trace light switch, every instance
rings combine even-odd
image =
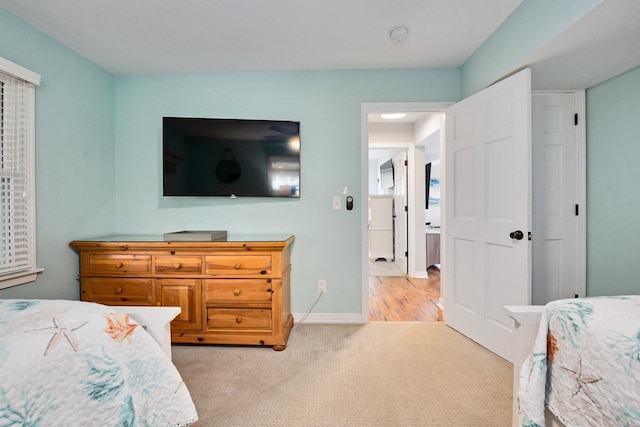
[[[339,197],[333,197],[333,209],[336,210],[340,210],[341,208],[341,198]]]

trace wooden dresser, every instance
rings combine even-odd
[[[176,306],[183,309],[171,324],[171,339],[173,343],[230,344],[272,346],[274,350],[284,350],[293,322],[290,307],[290,249],[295,236],[229,235],[226,241],[203,242],[163,241],[162,236],[112,236],[71,242],[70,246],[79,252],[81,299],[109,305],[164,306]]]

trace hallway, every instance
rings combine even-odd
[[[440,297],[440,277],[439,270],[431,267],[428,271],[429,278],[424,279],[405,276],[373,276],[374,271],[370,272],[369,283],[369,321],[438,321],[438,310],[437,303]],[[375,270],[379,271],[380,264],[376,263]]]

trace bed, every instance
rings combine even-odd
[[[0,300],[0,426],[15,425],[29,425],[66,426],[71,425],[186,426],[197,421],[197,412],[190,395],[179,373],[170,360],[170,348],[162,331],[168,329],[168,321],[160,319],[175,315],[166,310],[151,313],[150,308],[130,308],[131,316],[126,313],[127,307],[112,307],[86,302],[62,300],[8,300]],[[135,319],[144,320],[151,319],[151,325],[139,324]],[[157,342],[143,326],[156,334]]]
[[[516,323],[516,351],[514,365],[514,404],[513,425],[530,427],[545,426],[640,426],[640,295],[582,298],[553,301],[545,306],[510,306],[504,307]]]

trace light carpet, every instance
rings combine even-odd
[[[511,425],[512,365],[442,323],[436,322],[371,322],[365,325],[325,324],[300,324],[293,327],[286,350],[279,352],[263,347],[173,345],[173,359],[193,397],[200,419],[196,426],[456,426],[495,427]]]

